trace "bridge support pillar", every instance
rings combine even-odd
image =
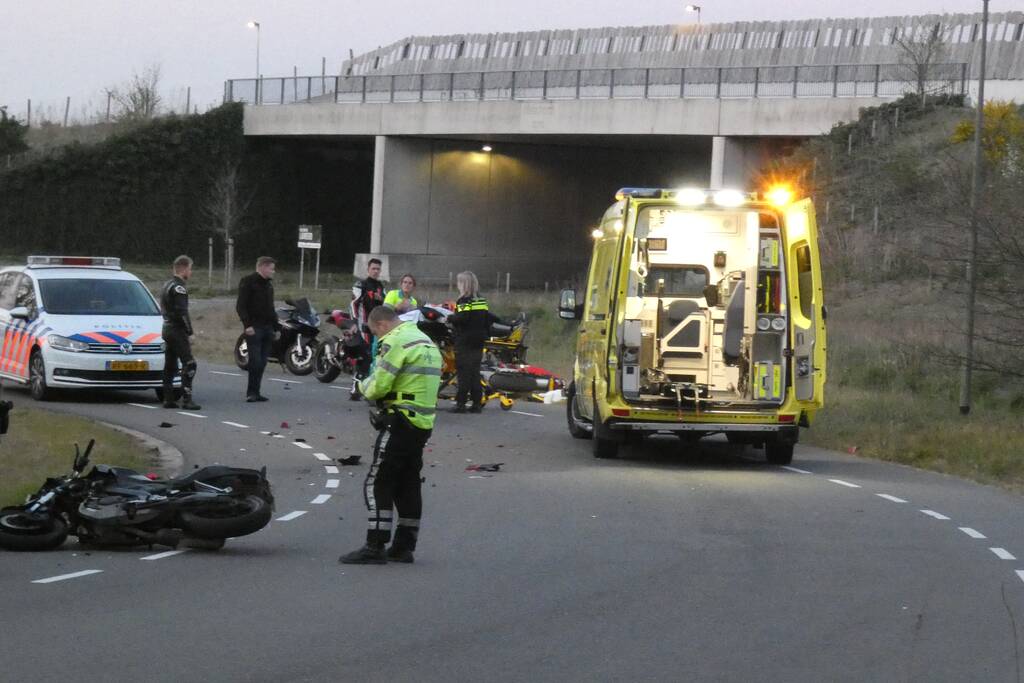
[[[381,250],[381,243],[384,195],[384,172],[386,157],[387,138],[383,136],[375,136],[371,225],[370,253],[379,254]]]
[[[761,149],[758,142],[741,138],[718,136],[712,138],[712,152],[709,188],[714,189],[728,188],[747,189],[761,161]]]

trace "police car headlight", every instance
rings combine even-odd
[[[54,334],[50,334],[47,338],[47,342],[49,346],[57,350],[65,351],[78,352],[88,350],[89,344],[58,335]]]
[[[166,342],[161,342],[160,346],[160,350],[161,352],[165,352],[167,348]]]

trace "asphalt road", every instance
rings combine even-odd
[[[490,405],[483,415],[442,415],[425,456],[424,523],[415,565],[341,566],[337,556],[362,544],[365,521],[361,490],[372,437],[362,404],[350,403],[341,387],[268,369],[265,404],[243,403],[244,379],[234,368],[204,366],[196,384],[202,411],[192,416],[158,408],[152,393],[109,393],[87,401],[72,393],[46,406],[118,423],[173,443],[194,464],[268,465],[278,502],[274,522],[256,535],[230,541],[221,551],[86,550],[71,539],[60,551],[36,554],[0,553],[0,680],[417,681],[1019,681],[1024,609],[1024,507],[1019,497],[957,479],[800,446],[790,468],[768,466],[759,452],[712,440],[687,449],[669,437],[627,450],[619,461],[596,461],[585,442],[567,436],[562,407],[520,403],[509,413]],[[469,463],[506,463],[491,477],[464,470]],[[344,468],[326,459],[363,454],[364,465]],[[11,389],[6,396],[28,402],[26,394]]]

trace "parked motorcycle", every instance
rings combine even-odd
[[[313,363],[313,373],[317,380],[324,383],[330,383],[343,373],[354,377],[358,372],[361,364],[365,364],[369,357],[370,349],[359,329],[358,324],[347,312],[337,309],[326,312],[328,318],[340,331],[339,338],[327,335],[317,347]]]
[[[167,480],[154,479],[126,468],[98,465],[85,475],[94,441],[90,441],[83,454],[76,443],[72,471],[69,475],[48,479],[36,493],[29,496],[25,505],[0,509],[0,547],[20,551],[50,550],[59,547],[70,534],[77,536],[80,542],[101,545],[182,545],[210,549],[222,547],[225,539],[254,533],[269,524],[273,509],[273,499],[265,468],[257,470],[219,466],[203,467],[182,478]]]
[[[316,350],[320,343],[319,334],[320,318],[307,298],[302,298],[295,301],[288,299],[284,301],[288,306],[276,309],[281,328],[279,338],[272,343],[269,360],[281,363],[294,375],[307,375],[313,372]],[[248,337],[243,333],[236,342],[234,355],[237,367],[247,371],[249,357],[248,350]]]

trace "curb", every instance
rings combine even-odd
[[[184,467],[184,457],[181,451],[170,444],[145,433],[116,424],[97,420],[99,424],[138,439],[149,449],[156,452],[157,467],[165,472],[168,478],[177,476]]]

